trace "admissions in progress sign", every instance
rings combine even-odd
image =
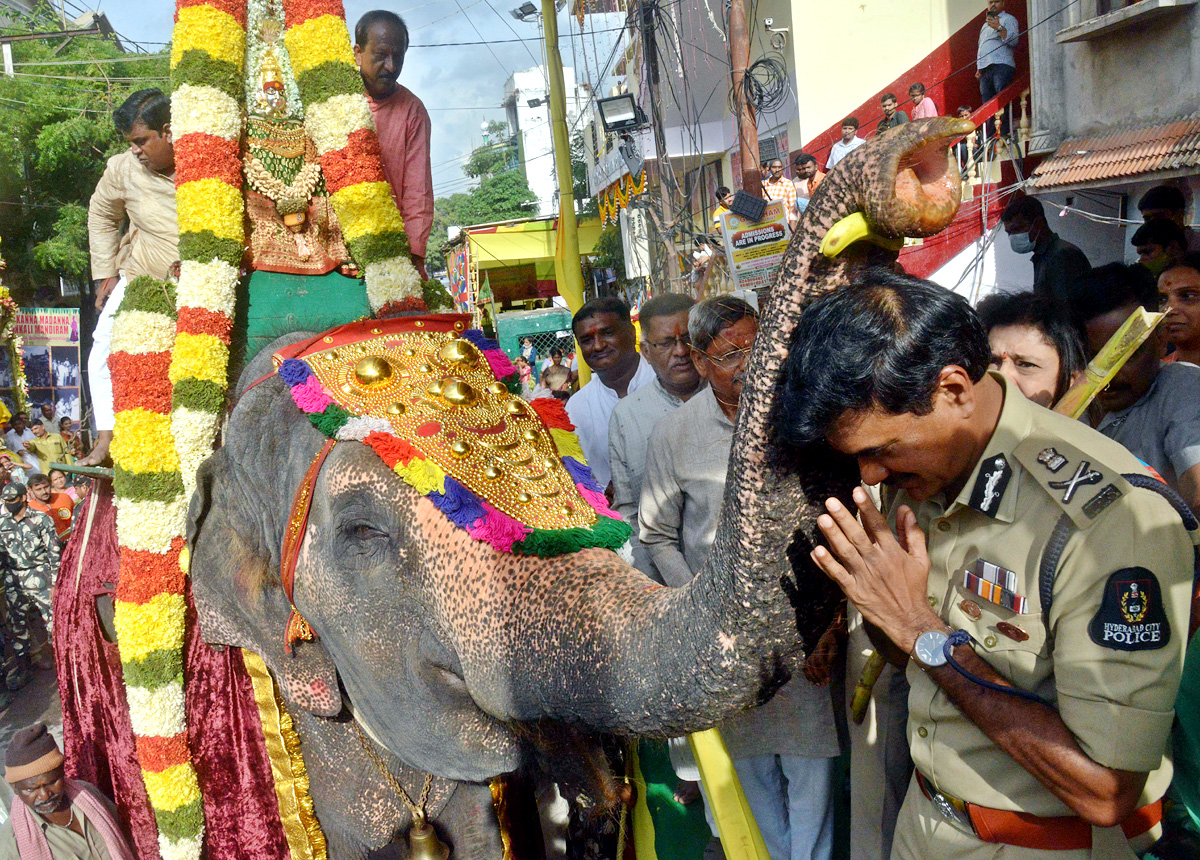
[[[731,212],[721,213],[721,228],[726,256],[736,289],[763,291],[770,287],[781,264],[784,253],[790,240],[790,231],[782,201],[773,200],[766,204],[763,220],[752,223]]]

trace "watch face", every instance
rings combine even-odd
[[[937,631],[930,631],[920,636],[915,643],[914,653],[919,662],[927,666],[939,666],[946,662],[943,647],[948,638],[945,634]]]

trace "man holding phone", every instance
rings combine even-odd
[[[985,103],[1012,83],[1017,72],[1014,52],[1019,36],[1019,25],[1015,17],[1005,11],[1005,0],[988,0],[988,7],[984,23],[979,34],[976,77],[979,81],[981,100]]]

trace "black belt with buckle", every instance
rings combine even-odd
[[[922,793],[945,818],[959,824],[972,833],[977,833],[969,813],[967,804],[964,800],[948,795],[941,791],[918,771],[915,772],[917,783]]]

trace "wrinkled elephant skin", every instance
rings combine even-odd
[[[419,795],[426,771],[436,775],[429,810],[458,858],[500,858],[496,823],[481,782],[535,762],[550,762],[555,778],[588,791],[601,809],[617,799],[593,733],[677,735],[709,726],[731,713],[764,701],[803,664],[803,641],[812,646],[838,607],[838,597],[797,548],[816,541],[814,505],[826,493],[846,494],[856,478],[843,464],[798,459],[778,466],[770,445],[770,421],[782,360],[804,301],[843,282],[854,269],[854,254],[832,265],[817,260],[815,244],[836,218],[862,209],[879,233],[932,232],[948,222],[958,202],[921,190],[948,187],[933,156],[964,131],[957,120],[930,120],[859,147],[818,188],[765,312],[744,388],[724,509],[710,561],[689,587],[672,590],[650,582],[610,552],[593,549],[550,561],[497,553],[456,528],[360,443],[337,444],[320,473],[295,579],[294,601],[319,637],[284,653],[284,629],[290,608],[279,581],[280,549],[291,500],[324,438],[296,408],[283,382],[275,377],[244,390],[271,370],[268,349],[246,368],[222,448],[202,466],[187,525],[194,592],[205,640],[254,650],[267,662],[295,719],[309,766],[318,817],[330,840],[332,859],[360,857],[393,841],[408,826],[409,814],[362,748],[355,718],[413,798]]]

